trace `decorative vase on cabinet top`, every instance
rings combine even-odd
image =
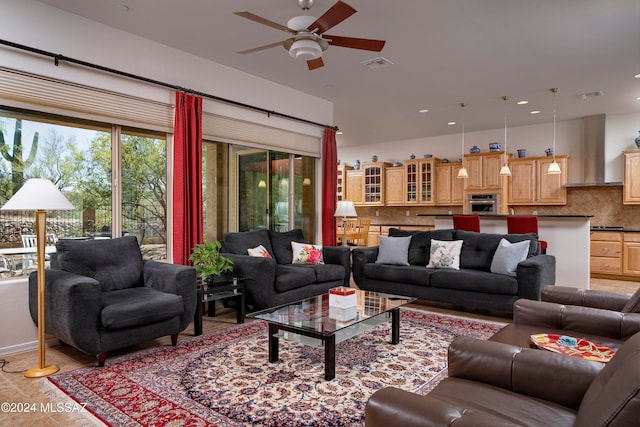
[[[639,136],[635,138],[635,143],[638,149],[640,149],[640,135]],[[640,134],[640,130],[639,133]]]
[[[481,151],[481,149],[475,145],[470,149],[470,153],[473,154],[480,153]]]

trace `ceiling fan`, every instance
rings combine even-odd
[[[286,49],[293,58],[303,59],[307,61],[309,70],[313,70],[324,66],[322,55],[329,45],[380,52],[385,44],[385,40],[377,40],[329,35],[323,33],[345,20],[356,12],[354,8],[342,1],[338,1],[319,18],[308,15],[297,16],[290,19],[285,26],[261,17],[245,10],[234,14],[270,27],[292,34],[289,39],[238,52],[240,54],[246,54],[267,49],[281,45]],[[314,5],[315,0],[297,0],[298,6],[306,12]]]

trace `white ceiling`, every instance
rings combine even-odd
[[[41,2],[334,102],[336,124],[345,134],[338,137],[338,146],[375,143],[455,133],[459,132],[460,126],[448,126],[447,122],[461,119],[460,102],[465,102],[465,126],[467,131],[493,129],[503,127],[504,105],[501,96],[509,96],[509,126],[551,122],[553,98],[548,89],[557,86],[557,118],[561,120],[596,114],[639,113],[640,79],[633,79],[640,71],[640,0],[345,0],[358,12],[326,33],[336,35],[387,40],[386,46],[380,53],[330,46],[323,56],[325,67],[308,72],[305,61],[292,59],[281,46],[243,56],[235,52],[286,39],[288,34],[237,16],[233,12],[246,10],[283,25],[292,17],[303,14],[294,0],[41,0]],[[379,56],[395,64],[375,71],[360,63]],[[336,0],[317,0],[309,14],[320,17]],[[604,96],[579,99],[577,94],[602,90]],[[515,100],[530,100],[527,106],[515,106]],[[538,115],[528,114],[532,110],[542,110]],[[419,113],[418,109],[429,109],[429,113]]]

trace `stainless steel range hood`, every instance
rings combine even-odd
[[[582,118],[582,152],[584,164],[583,165],[583,177],[582,181],[567,184],[566,187],[605,186],[621,186],[623,182],[605,182],[605,133],[606,117],[604,113],[598,115],[586,116]]]

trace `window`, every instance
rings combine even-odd
[[[167,255],[167,242],[166,181],[167,173],[166,134],[141,130],[17,109],[0,108],[0,205],[4,204],[22,185],[27,179],[34,177],[49,179],[60,189],[76,208],[72,211],[54,211],[48,213],[47,232],[56,238],[107,238],[124,234],[137,235],[146,259],[165,259]],[[19,253],[23,235],[34,234],[34,212],[0,211],[0,224],[3,230],[0,236],[0,273],[3,277],[28,274],[31,267],[27,255]],[[121,176],[122,185],[118,188],[112,183]],[[12,265],[5,272],[2,268],[3,264]],[[114,162],[113,152],[121,153]],[[118,206],[114,213],[114,200]]]

